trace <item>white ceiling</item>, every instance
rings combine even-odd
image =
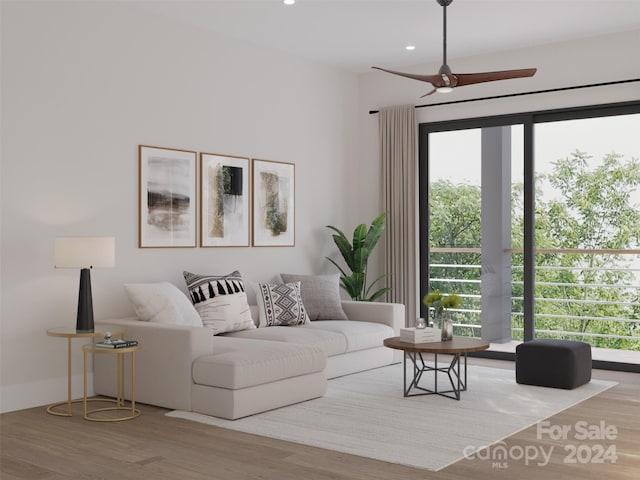
[[[135,5],[153,12],[210,29],[223,35],[293,54],[314,61],[336,66],[355,72],[367,72],[372,65],[393,68],[442,61],[442,8],[433,0],[297,0],[294,6],[285,6],[282,0],[133,0]],[[455,58],[547,44],[632,30],[640,30],[640,0],[456,0],[447,8],[448,30],[448,63],[453,65]],[[409,44],[417,46],[413,52],[406,51],[404,47]]]

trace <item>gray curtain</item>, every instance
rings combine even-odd
[[[406,317],[405,324],[413,327],[416,317],[418,289],[417,284],[417,271],[418,265],[417,250],[417,159],[416,152],[417,126],[415,116],[415,108],[412,104],[379,109],[379,133],[383,208],[387,212],[386,225],[383,241],[383,273],[388,273],[387,285],[392,289],[387,295],[386,301],[405,304]]]

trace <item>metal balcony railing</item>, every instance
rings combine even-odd
[[[537,338],[558,338],[582,340],[596,347],[640,351],[640,266],[640,251],[547,249],[536,251],[535,298],[535,334]],[[438,289],[444,292],[456,292],[462,299],[461,307],[452,311],[455,335],[480,336],[482,331],[481,318],[481,266],[477,264],[465,264],[463,260],[471,253],[478,254],[482,252],[476,248],[433,248],[431,258],[435,252],[440,263],[430,262],[429,290]],[[518,255],[522,251],[508,250],[512,255],[512,283],[511,310],[512,336],[514,340],[523,340],[523,268]],[[609,266],[590,266],[589,256],[613,255]],[[585,264],[568,266],[560,264],[562,256],[567,254],[576,256]],[[558,265],[550,265],[550,254],[558,261]],[[540,260],[540,254],[544,254],[544,264]]]

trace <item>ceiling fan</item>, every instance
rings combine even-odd
[[[517,78],[532,77],[538,69],[534,68],[477,73],[467,73],[465,74],[453,73],[447,63],[447,29],[446,14],[447,8],[454,0],[436,0],[439,5],[443,7],[443,63],[439,70],[438,74],[426,75],[399,72],[377,67],[371,67],[385,72],[429,83],[435,88],[421,97],[429,95],[435,92],[444,93],[452,92],[453,88],[467,85]]]

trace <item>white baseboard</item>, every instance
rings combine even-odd
[[[7,385],[2,386],[0,394],[0,413],[5,413],[40,406],[45,406],[50,404],[67,400],[67,376],[52,379],[48,379],[40,381],[21,384]],[[72,376],[72,399],[79,399],[83,397],[83,375],[80,373]],[[93,379],[93,372],[87,373],[87,396],[94,396]]]

